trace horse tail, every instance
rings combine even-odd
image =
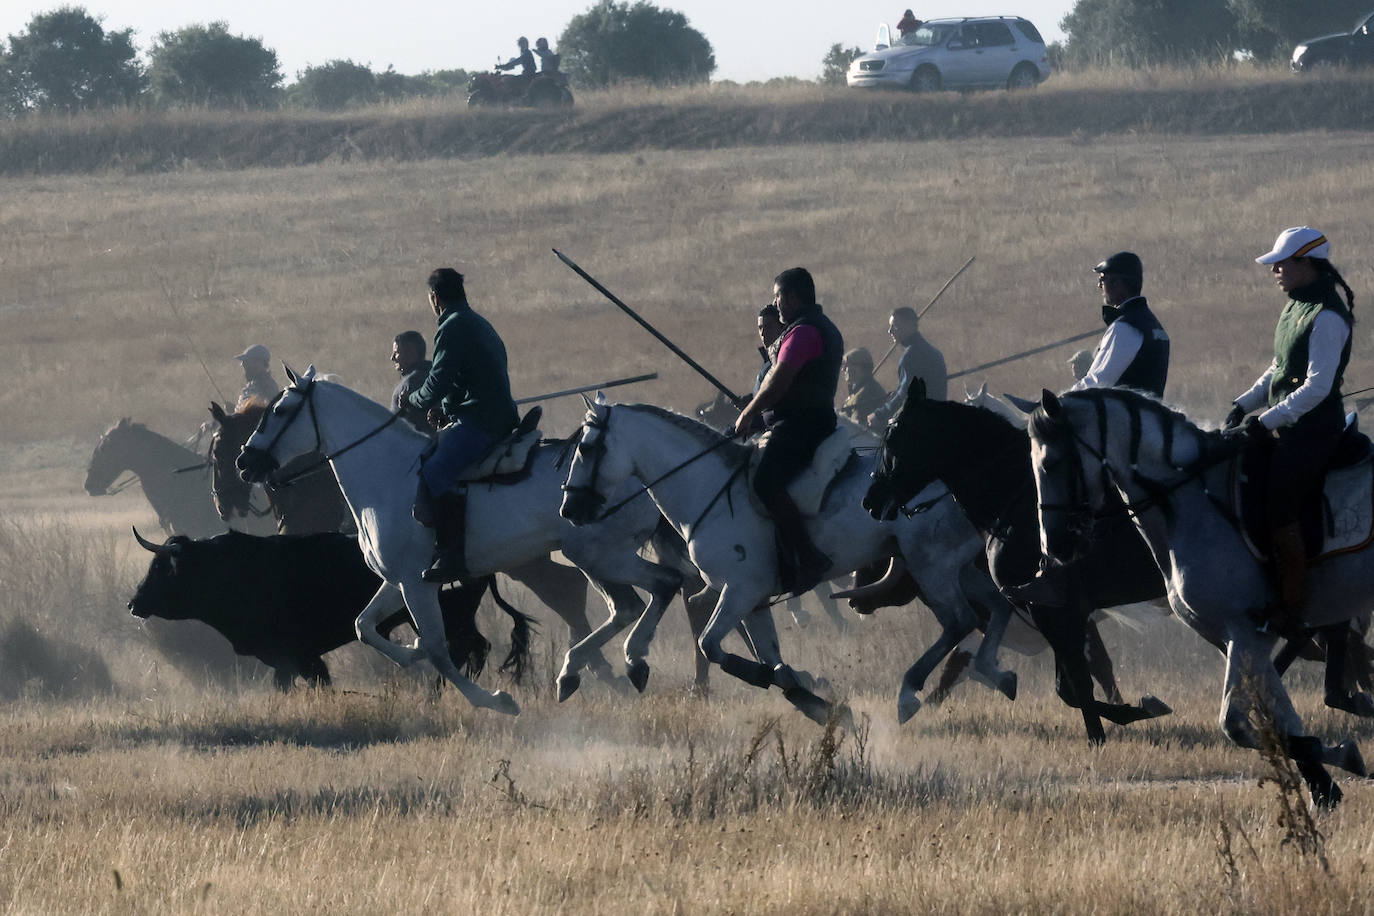
[[[521,683],[526,671],[530,668],[532,659],[532,638],[536,628],[534,618],[524,614],[509,603],[499,594],[495,576],[491,576],[488,587],[495,603],[512,619],[511,644],[508,653],[499,670],[510,675],[516,684]]]

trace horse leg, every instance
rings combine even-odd
[[[814,679],[804,671],[796,671],[783,661],[775,623],[770,606],[765,602],[752,609],[743,622],[746,638],[760,664],[771,670],[772,684],[782,689],[785,699],[806,716],[819,724],[826,724],[830,715],[830,704],[815,694],[813,689]]]
[[[600,655],[602,647],[615,636],[638,619],[644,611],[646,605],[631,586],[618,583],[603,582],[588,576],[589,580],[605,600],[610,611],[608,618],[585,638],[568,649],[562,668],[557,678],[558,700],[562,703],[579,688],[581,683],[580,671],[589,664],[590,659]]]
[[[1000,667],[997,662],[997,656],[1013,611],[1012,607],[996,588],[989,576],[974,564],[966,564],[960,571],[960,593],[965,603],[976,609],[982,609],[988,618],[983,637],[973,658],[975,677],[997,690],[1009,699],[1014,701],[1017,691],[1017,676],[1015,672]]]
[[[274,685],[279,692],[284,693],[288,693],[292,688],[297,672],[296,668],[292,667],[281,666],[273,668],[273,679]]]
[[[1085,633],[1084,624],[1086,616],[1075,607],[1049,607],[1034,602],[1030,606],[1033,621],[1052,647],[1055,657],[1057,693],[1068,706],[1080,709],[1090,744],[1105,744],[1105,733],[1093,695],[1093,686],[1084,655]]]
[[[452,660],[445,630],[442,612],[438,599],[438,586],[418,579],[400,582],[400,589],[419,634],[419,647],[434,667],[459,690],[462,695],[473,705],[512,715],[519,714],[519,704],[505,691],[488,692],[462,674]]]
[[[1348,620],[1317,628],[1317,638],[1325,646],[1325,666],[1324,671],[1325,705],[1360,717],[1374,717],[1374,700],[1367,694],[1351,689],[1349,670],[1351,642],[1351,629]]]
[[[1272,738],[1280,743],[1286,755],[1293,759],[1317,807],[1334,808],[1341,800],[1342,792],[1325,769],[1324,762],[1363,771],[1363,763],[1352,741],[1328,749],[1318,738],[1301,734],[1302,725],[1269,658],[1270,641],[1248,634],[1232,638],[1227,645],[1227,662],[1220,725],[1227,737],[1238,746],[1257,749],[1262,745],[1251,718],[1251,710],[1257,700],[1269,704],[1275,734]]]
[[[1107,649],[1103,641],[1096,621],[1089,618],[1086,624],[1085,650],[1090,671],[1093,677],[1102,688],[1108,704],[1123,704],[1123,699],[1114,676],[1113,666]]]
[[[709,680],[710,662],[700,648],[700,640],[708,623],[718,597],[714,590],[703,584],[703,588],[689,597],[684,591],[684,599],[690,628],[693,638],[693,650],[695,665],[695,674],[692,691],[696,694],[705,698],[709,693]]]
[[[924,688],[926,680],[936,667],[975,628],[970,620],[942,620],[942,631],[937,639],[904,674],[898,698],[897,711],[899,724],[905,724],[919,709],[922,703],[917,694]]]
[[[798,627],[805,628],[810,625],[810,613],[803,607],[800,595],[790,595],[785,602],[785,607]]]
[[[823,610],[836,630],[844,633],[849,627],[849,622],[843,615],[838,601],[830,597],[829,588],[818,588],[812,592],[818,600]]]
[[[379,624],[393,613],[398,606],[408,607],[399,588],[385,581],[355,621],[355,631],[360,641],[382,653],[399,666],[408,667],[421,657],[419,637],[408,647],[399,645],[384,637],[379,631]],[[410,617],[414,621],[413,610]]]
[[[766,599],[766,595],[744,592],[739,585],[727,585],[722,588],[715,608],[699,640],[700,649],[709,661],[720,666],[724,672],[753,686],[765,689],[773,685],[773,672],[771,667],[764,663],[747,659],[724,650],[722,644],[726,636],[737,628],[746,615]]]
[[[967,673],[975,653],[965,648],[957,647],[946,660],[936,687],[926,696],[925,703],[930,706],[937,706],[947,700],[953,688]],[[968,642],[967,636],[964,642]]]
[[[682,576],[675,571],[644,560],[637,560],[644,574],[655,583],[648,587],[650,601],[625,642],[624,649],[628,678],[638,691],[643,692],[647,684],[650,668],[647,659],[648,651],[663,615],[682,585]]]
[[[505,571],[507,576],[528,588],[538,600],[553,611],[566,625],[569,631],[569,646],[585,640],[593,630],[587,615],[587,592],[585,575],[577,569],[565,566],[545,557]],[[612,681],[618,676],[602,654],[598,651],[585,662],[599,680]]]
[[[300,674],[310,686],[317,688],[329,687],[332,682],[329,670],[323,659],[317,656],[313,656],[301,660],[299,667]]]

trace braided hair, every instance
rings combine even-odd
[[[1337,269],[1328,259],[1313,257],[1309,259],[1320,275],[1329,275],[1344,291],[1352,322],[1354,321],[1354,297],[1353,292]]]

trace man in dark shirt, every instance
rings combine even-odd
[[[414,427],[428,435],[434,435],[434,430],[429,424],[424,412],[410,403],[409,395],[418,390],[428,376],[431,364],[426,358],[426,343],[419,331],[407,330],[395,336],[390,359],[401,377],[393,392],[391,405],[393,411],[397,411]]]
[[[536,67],[534,55],[530,49],[528,39],[522,36],[517,42],[520,53],[515,57],[505,63],[496,65],[496,70],[505,71],[515,69],[518,65],[521,69],[519,76],[526,79],[532,78],[536,72]]]
[[[429,302],[438,320],[433,360],[424,382],[406,398],[415,409],[424,410],[433,425],[449,424],[440,429],[435,450],[421,465],[416,519],[435,528],[437,544],[434,564],[421,575],[428,582],[454,582],[467,576],[464,556],[466,491],[453,486],[460,472],[479,459],[518,424],[518,412],[511,395],[504,343],[489,322],[469,307],[462,275],[451,268],[439,268],[429,275]]]
[[[561,55],[553,52],[549,46],[546,38],[541,37],[536,40],[534,52],[539,57],[540,73],[545,74],[558,73]]]
[[[750,433],[760,415],[771,433],[755,475],[755,492],[774,520],[782,555],[781,577],[784,591],[799,593],[812,589],[823,580],[832,563],[811,541],[800,512],[787,491],[788,484],[807,466],[819,444],[836,428],[834,405],[844,347],[842,335],[816,302],[814,281],[806,269],[798,267],[781,272],[774,282],[774,304],[784,325],[774,362],[757,391],[739,415],[733,431],[738,435]]]

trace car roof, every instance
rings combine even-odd
[[[1027,21],[1024,17],[1018,16],[1002,15],[992,16],[955,17],[925,20],[921,25],[944,24],[962,24],[967,22],[988,21]]]

